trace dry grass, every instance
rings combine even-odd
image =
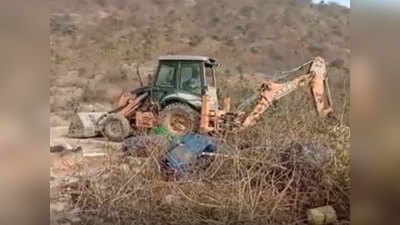
[[[78,189],[79,195],[75,202],[75,206],[81,209],[80,215],[87,224],[259,224],[305,224],[305,211],[310,208],[330,204],[336,209],[339,217],[339,224],[347,224],[349,220],[350,201],[349,150],[349,131],[345,125],[341,126],[333,122],[316,119],[315,112],[309,111],[303,114],[295,114],[290,112],[285,104],[280,104],[266,114],[256,126],[237,134],[227,134],[218,138],[230,146],[229,157],[216,157],[209,167],[194,172],[178,180],[162,174],[157,160],[164,151],[148,146],[147,151],[151,153],[149,158],[140,158],[140,164],[132,156],[111,157],[97,176],[80,177],[81,181]],[[317,168],[307,163],[297,154],[288,154],[288,148],[293,141],[312,145],[320,151],[327,150],[333,156],[330,162],[323,167]],[[302,103],[307,103],[311,99],[305,98]],[[306,109],[296,109],[301,111]]]

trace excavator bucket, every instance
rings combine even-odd
[[[82,113],[77,113],[71,118],[71,122],[69,127],[67,136],[69,137],[76,138],[83,138],[94,137],[100,134],[100,132],[97,126],[97,122],[102,116],[106,114],[106,112],[90,112],[88,113],[84,112],[80,112]]]

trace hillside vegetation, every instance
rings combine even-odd
[[[304,62],[317,55],[324,57],[331,65],[329,73],[333,85],[343,86],[343,78],[349,76],[349,9],[334,5],[308,5],[305,0],[250,0],[246,1],[234,0],[160,0],[138,1],[119,0],[115,1],[99,0],[94,1],[84,0],[72,0],[66,1],[59,0],[51,2],[50,29],[51,63],[50,92],[51,112],[70,110],[78,102],[92,102],[113,103],[123,89],[131,89],[138,86],[136,75],[132,70],[132,64],[139,64],[145,75],[152,70],[158,56],[168,54],[191,54],[212,56],[225,66],[218,75],[227,79],[237,76],[241,73],[250,74],[270,74],[276,71],[286,70]]]

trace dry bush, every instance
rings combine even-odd
[[[219,140],[230,148],[224,148],[223,156],[215,157],[208,167],[201,168],[178,179],[173,176],[163,174],[158,158],[166,151],[149,145],[146,149],[151,155],[147,158],[139,158],[142,163],[138,165],[137,160],[130,156],[125,156],[107,161],[102,171],[97,176],[81,177],[81,185],[78,189],[79,195],[74,204],[81,209],[80,215],[85,223],[116,224],[289,224],[306,224],[305,211],[310,208],[330,204],[336,209],[339,217],[339,224],[347,224],[349,219],[350,202],[349,147],[350,132],[346,125],[340,125],[335,121],[329,121],[318,119],[310,102],[312,98],[300,91],[299,95],[294,95],[269,109],[256,125],[241,132],[218,135]],[[312,166],[289,150],[294,142],[312,145],[316,151],[327,151],[332,157],[328,163],[321,167]]]
[[[76,198],[75,205],[81,209],[81,217],[86,223],[135,224],[208,224],[212,223],[221,224],[304,224],[306,209],[331,203],[337,209],[340,219],[344,224],[349,218],[349,192],[350,187],[348,171],[349,162],[346,148],[331,148],[335,153],[332,162],[325,168],[314,168],[303,164],[292,157],[283,158],[282,153],[286,151],[281,147],[275,149],[275,145],[282,145],[272,140],[266,140],[266,133],[271,132],[268,126],[259,126],[250,132],[226,137],[232,148],[228,157],[218,157],[205,169],[200,169],[177,180],[172,177],[167,178],[160,172],[158,159],[160,152],[147,149],[153,153],[151,157],[143,159],[143,163],[139,165],[131,164],[129,155],[113,161],[108,161],[103,170],[96,176],[82,177],[79,189],[80,195]],[[332,137],[336,141],[347,142],[344,135],[334,132],[338,137],[328,133],[328,140]],[[277,142],[285,142],[286,140],[277,140]],[[255,135],[258,131],[262,134]]]

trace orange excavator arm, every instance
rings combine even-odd
[[[321,117],[325,117],[333,112],[332,103],[327,78],[326,64],[324,59],[320,57],[317,57],[297,70],[302,70],[304,66],[308,66],[308,71],[304,74],[298,76],[292,80],[282,83],[277,83],[270,81],[264,82],[261,87],[255,106],[248,114],[239,118],[240,127],[244,128],[254,124],[256,120],[260,117],[262,113],[266,111],[273,102],[289,94],[300,87],[308,84],[311,88],[311,92],[313,96],[317,112]],[[239,112],[239,116],[245,113]]]

